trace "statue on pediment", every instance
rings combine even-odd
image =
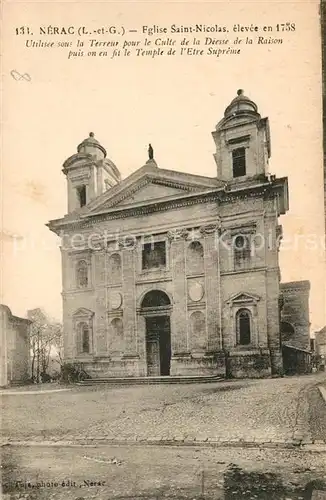
[[[148,150],[148,154],[149,160],[153,160],[154,158],[154,152],[153,148],[151,144],[149,144]]]

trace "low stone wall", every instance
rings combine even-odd
[[[208,355],[203,354],[202,356],[187,353],[183,354],[175,355],[171,357],[171,376],[220,376],[225,377],[226,373],[225,362],[225,357],[224,353],[216,353]]]
[[[248,350],[246,351],[241,351],[229,352],[226,358],[226,364],[227,368],[226,372],[228,378],[265,378],[270,377],[272,373],[271,368],[270,350]]]
[[[262,378],[271,377],[272,373],[271,366],[271,358],[269,349],[260,350],[251,350],[231,351],[227,353],[222,352],[201,354],[180,353],[172,356],[170,376],[217,376],[229,378]],[[147,374],[147,369],[145,361],[135,356],[133,357],[121,356],[123,357],[115,359],[105,358],[99,358],[93,361],[74,361],[80,366],[93,378],[136,377],[145,377]],[[72,359],[70,362],[75,363]]]
[[[83,368],[86,372],[89,375],[93,378],[120,377],[134,377],[145,376],[144,367],[142,367],[140,363],[138,358],[122,358],[114,360],[110,359],[98,359],[92,362],[83,362],[78,364],[83,366]]]

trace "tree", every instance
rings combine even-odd
[[[31,363],[31,371],[32,379],[39,383],[47,372],[51,357],[54,353],[57,355],[59,364],[62,365],[62,342],[63,338],[62,331],[62,326],[60,323],[50,319],[40,308],[38,308],[28,311],[28,317],[32,322],[30,330]]]

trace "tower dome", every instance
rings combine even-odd
[[[94,155],[98,157],[106,158],[107,154],[106,150],[105,149],[99,142],[95,137],[93,132],[90,132],[88,137],[81,142],[78,146],[77,149],[78,153],[86,153]]]
[[[246,114],[251,114],[258,115],[258,108],[256,104],[250,99],[244,95],[244,91],[240,88],[237,92],[237,96],[233,99],[227,108],[225,109],[224,116],[226,118],[237,115]]]
[[[67,176],[68,188],[68,213],[81,208],[121,181],[121,175],[115,164],[107,157],[107,153],[105,149],[94,136],[92,131],[88,137],[81,142],[77,148],[77,152],[66,160],[63,165],[63,173]]]

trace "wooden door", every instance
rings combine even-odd
[[[150,318],[146,318],[146,343],[147,365],[147,376],[160,376],[160,353],[159,332],[154,321]]]

